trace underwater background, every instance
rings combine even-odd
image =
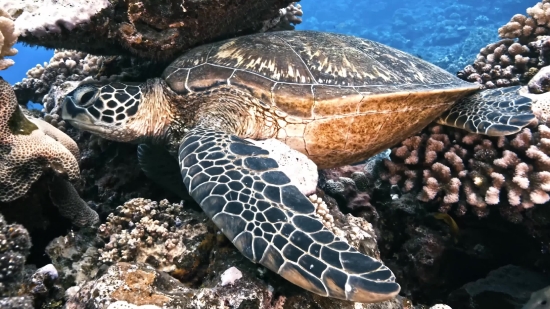
[[[387,1],[377,0],[360,1],[348,0],[331,1],[325,0],[305,0],[300,2],[304,12],[303,22],[295,27],[299,30],[314,30],[341,33],[362,37],[383,43],[418,56],[443,68],[452,73],[456,73],[474,60],[481,47],[498,39],[497,29],[506,23],[513,15],[525,12],[525,8],[536,3],[532,1],[520,0],[487,1],[465,0],[456,1],[450,0]],[[39,63],[48,62],[53,53],[42,48],[26,47],[21,42],[14,46],[19,49],[19,54],[13,57],[16,63],[14,67],[3,76],[11,85],[21,80],[29,68]]]
[[[120,309],[167,308],[358,309],[532,309],[550,299],[550,92],[550,0],[420,0],[416,1],[346,0],[305,0],[292,4],[287,0],[264,0],[270,19],[264,19],[256,0],[203,0],[182,2],[190,5],[208,3],[194,8],[203,14],[197,27],[181,28],[181,37],[199,32],[208,41],[235,36],[245,29],[251,33],[293,28],[341,33],[378,41],[431,62],[463,80],[480,83],[482,88],[522,86],[532,98],[538,98],[539,119],[509,136],[488,136],[434,123],[370,159],[350,165],[303,174],[318,183],[315,193],[307,197],[315,205],[316,215],[328,229],[365,254],[380,260],[392,271],[402,290],[398,297],[380,304],[356,304],[307,292],[243,256],[190,197],[180,180],[178,161],[165,153],[151,168],[162,170],[179,182],[162,183],[144,171],[136,153],[159,150],[111,140],[78,129],[62,118],[60,105],[66,94],[84,80],[139,82],[156,77],[179,53],[201,43],[203,38],[163,45],[164,36],[150,44],[131,36],[98,38],[92,29],[106,30],[94,19],[91,27],[65,31],[60,35],[29,25],[38,35],[20,36],[13,65],[0,74],[13,88],[0,85],[0,116],[4,115],[9,104],[22,106],[25,115],[8,124],[0,122],[0,309]],[[73,0],[30,0],[0,0],[0,14],[5,2],[14,7],[25,1],[61,7],[68,19],[87,20],[71,8],[89,8],[96,4],[117,3],[117,9],[105,22],[117,26],[131,15],[140,35],[155,37],[155,22],[196,19],[156,9],[156,0]],[[32,140],[15,145],[21,136],[12,132],[16,121],[33,120],[37,130],[53,137],[54,141]],[[202,23],[214,22],[225,25],[223,17],[233,21],[227,33],[210,24],[211,32]],[[243,2],[252,17],[244,22],[235,21]],[[71,173],[56,175],[59,156]],[[221,3],[237,6],[234,11],[207,6]],[[70,47],[56,50],[26,45],[30,44]],[[11,149],[24,148],[20,157],[10,155]],[[113,54],[102,54],[106,45]],[[537,21],[538,27],[530,27],[529,22]],[[144,4],[131,9],[129,3]],[[290,25],[298,15],[301,22]]]

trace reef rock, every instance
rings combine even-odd
[[[258,278],[253,274],[247,272],[243,273],[243,278],[237,280],[232,284],[223,285],[219,274],[203,283],[202,287],[197,289],[188,287],[165,273],[156,270],[149,265],[141,263],[135,264],[120,262],[109,268],[103,276],[96,280],[90,281],[74,289],[75,291],[69,298],[66,305],[66,309],[85,309],[146,308],[150,309],[159,308],[186,308],[191,309],[214,308],[248,308],[271,309],[294,308],[372,309],[393,309],[402,308],[398,299],[378,304],[361,304],[320,297],[306,292],[295,293],[285,296],[275,293],[274,288]]]
[[[518,308],[529,300],[531,293],[550,285],[550,277],[544,275],[521,267],[511,265],[507,265],[489,273],[487,277],[474,282],[468,283],[461,288],[451,293],[449,297],[449,304],[454,308],[500,308],[504,309],[509,308]],[[472,306],[475,302],[476,306]]]
[[[70,294],[67,309],[86,308],[137,308],[144,305],[174,308],[208,308],[228,306],[236,308],[283,308],[283,304],[289,308],[350,308],[400,308],[401,299],[379,304],[364,305],[318,296],[296,287],[281,277],[246,259],[217,229],[204,213],[196,212],[181,204],[172,204],[165,200],[159,202],[143,199],[133,199],[118,208],[99,229],[98,234],[106,243],[97,242],[78,233],[72,236],[60,237],[48,247],[48,253],[64,281],[76,284],[66,291]],[[360,250],[375,256],[379,255],[372,227],[362,219],[344,215],[338,211],[335,202],[329,200],[327,205],[315,196],[318,210],[330,215],[331,220],[325,220],[334,232],[339,234]],[[95,251],[94,246],[101,247]]]
[[[120,0],[107,1],[63,0],[53,2],[48,0],[4,0],[3,5],[4,9],[15,18],[15,27],[21,34],[20,41],[33,45],[38,45],[50,48],[59,48],[74,49],[99,55],[115,55],[132,54],[148,58],[169,59],[192,47],[226,37],[251,33],[276,27],[280,23],[296,23],[300,22],[301,8],[291,6],[292,0],[243,1],[235,0],[228,1],[212,0],[191,1],[159,0],[126,1]]]

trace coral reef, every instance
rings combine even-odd
[[[7,0],[2,3],[5,10],[11,13],[16,17],[15,24],[17,29],[23,37],[28,36],[42,37],[55,34],[59,35],[66,31],[71,31],[76,27],[80,27],[91,22],[91,18],[103,10],[109,7],[109,0],[83,1],[78,1],[64,0],[52,2],[43,1],[42,3],[35,1],[19,1]]]
[[[12,56],[16,54],[17,50],[13,46],[17,41],[19,34],[15,28],[15,24],[10,16],[7,12],[0,8],[0,70],[4,70],[13,65],[14,61],[10,59],[4,59],[5,56]]]
[[[54,239],[49,243],[45,250],[46,253],[51,260],[52,264],[58,270],[59,281],[64,288],[68,288],[75,285],[92,279],[98,274],[101,264],[98,262],[99,258],[98,247],[105,245],[96,235],[96,230],[93,231],[80,231],[76,233],[72,232]]]
[[[513,308],[520,304],[524,304],[528,302],[530,294],[549,285],[550,285],[550,279],[543,275],[525,268],[512,265],[507,265],[490,272],[485,278],[467,284],[450,294],[448,303],[454,308],[474,309],[475,308]],[[527,307],[531,309],[536,307]]]
[[[131,57],[117,56],[96,56],[79,51],[58,49],[48,63],[38,64],[33,68],[29,69],[22,81],[15,83],[14,88],[19,103],[23,105],[30,101],[44,104],[44,111],[54,117],[57,113],[57,106],[60,98],[72,90],[82,81],[101,81],[110,80],[141,81],[153,76],[159,76],[164,64]],[[51,120],[45,117],[46,122]]]
[[[499,28],[498,33],[501,38],[515,39],[517,38],[521,42],[528,42],[539,36],[549,34],[550,24],[550,1],[544,0],[539,2],[526,10],[528,16],[516,13],[507,24]]]
[[[385,170],[384,163],[384,159],[389,158],[390,151],[388,150],[376,155],[363,162],[350,166],[344,166],[320,171],[320,176],[319,187],[323,189],[326,194],[335,199],[338,205],[343,211],[350,212],[356,216],[361,218],[365,218],[368,222],[375,224],[379,218],[377,210],[371,203],[372,190],[381,186],[382,182],[379,176]]]
[[[99,249],[99,260],[104,263],[111,263],[121,261],[125,262],[129,261],[146,262],[155,265],[157,269],[167,272],[173,271],[177,268],[178,260],[183,255],[194,251],[197,249],[185,244],[195,243],[194,238],[207,233],[207,226],[201,223],[194,223],[200,215],[188,213],[184,208],[183,204],[170,204],[166,199],[158,203],[143,199],[132,199],[116,209],[115,213],[111,213],[107,218],[107,222],[99,227],[98,235],[108,241],[103,249]],[[181,218],[187,218],[184,222]]]
[[[44,65],[38,64],[33,68],[29,69],[26,74],[26,78],[14,85],[14,89],[19,100],[20,104],[26,104],[29,100],[38,103],[43,102],[43,98],[50,90],[54,86],[58,86],[67,81],[80,81],[89,76],[96,76],[104,60],[104,57],[94,56],[81,52],[66,50],[56,50],[53,56],[48,63],[44,63]],[[45,104],[45,109],[48,113],[54,107],[50,104]]]
[[[414,300],[415,304],[442,302],[454,308],[474,308],[469,305],[460,306],[450,302],[449,293],[460,288],[467,283],[483,278],[491,271],[508,264],[521,265],[540,273],[540,277],[547,276],[542,273],[548,266],[548,252],[542,244],[544,237],[533,237],[532,232],[526,227],[532,224],[530,217],[546,216],[538,211],[544,211],[548,207],[537,207],[527,210],[523,223],[519,224],[506,221],[496,211],[481,220],[473,215],[458,217],[451,213],[441,214],[437,212],[437,204],[432,207],[417,199],[415,194],[408,193],[393,199],[389,196],[389,186],[385,185],[373,191],[373,204],[381,217],[374,225],[378,238],[379,249],[386,265],[393,270],[402,288],[402,294]],[[500,285],[514,291],[514,282],[503,280]],[[449,220],[442,220],[441,215],[448,216]]]
[[[25,195],[36,181],[44,175],[51,178],[49,185],[52,189],[50,193],[50,198],[63,215],[71,219],[73,223],[79,226],[87,226],[96,223],[99,219],[97,213],[88,207],[86,203],[81,200],[73,186],[69,181],[76,182],[80,177],[78,164],[76,159],[79,155],[78,148],[75,142],[63,133],[52,126],[38,119],[29,120],[23,113],[16,100],[15,95],[10,85],[1,79],[0,84],[0,150],[1,157],[0,172],[0,202],[7,203],[18,199]]]
[[[171,203],[180,200],[152,184],[140,170],[135,157],[136,146],[110,142],[73,129],[57,116],[57,101],[78,83],[87,80],[115,79],[138,80],[160,75],[153,71],[165,68],[162,63],[153,64],[128,56],[94,56],[81,52],[58,50],[50,62],[29,71],[27,79],[16,86],[19,103],[44,102],[44,120],[72,137],[83,152],[78,158],[81,170],[81,196],[101,214],[102,222],[98,237],[95,231],[76,230],[55,239],[46,250],[59,274],[55,281],[52,270],[42,269],[31,276],[33,298],[0,300],[0,307],[32,308],[32,299],[59,298],[60,288],[51,282],[56,281],[67,289],[67,308],[208,308],[212,307],[259,308],[414,308],[400,298],[385,304],[362,305],[319,297],[296,288],[276,275],[245,259],[219,232],[204,214],[187,209],[194,203]],[[450,291],[479,278],[505,263],[535,265],[544,250],[519,228],[535,222],[546,228],[550,219],[541,207],[532,207],[520,214],[520,210],[544,200],[548,184],[543,182],[548,143],[547,127],[531,127],[515,136],[500,139],[470,136],[472,143],[462,142],[467,135],[454,129],[432,126],[416,150],[419,162],[431,155],[426,151],[431,137],[445,133],[449,139],[431,164],[405,164],[405,160],[415,156],[399,158],[392,152],[393,164],[403,164],[410,172],[396,171],[401,177],[389,192],[387,182],[379,179],[380,164],[368,163],[322,172],[320,184],[330,197],[319,190],[309,197],[324,225],[359,250],[385,260],[396,272],[405,294],[416,302],[436,303],[446,300]],[[204,8],[196,9],[201,2],[207,7],[219,1],[213,0],[184,3],[185,14],[169,0],[156,2],[116,0],[94,4],[106,5],[105,11],[85,9],[81,20],[53,25],[47,32],[43,26],[51,21],[38,13],[40,22],[27,27],[23,41],[34,43],[48,39],[54,46],[88,48],[87,52],[170,58],[192,46],[238,33],[287,29],[291,23],[297,24],[302,13],[299,5],[270,0],[264,10],[252,3],[245,18],[232,0],[225,5],[226,13],[212,8],[212,17],[205,17]],[[335,17],[318,22],[338,32],[353,28],[354,34],[385,39],[452,70],[458,63],[469,62],[472,51],[494,39],[487,29],[499,23],[496,16],[506,14],[510,0],[500,1],[501,10],[474,19],[465,12],[475,6],[495,7],[493,2],[447,1],[447,9],[430,8],[428,2],[402,3],[392,19],[387,13],[393,2],[378,3],[368,7],[388,21],[389,27],[376,20],[365,20],[355,2],[344,0],[326,7],[315,8]],[[521,47],[520,57],[512,56],[517,45],[508,40],[486,51],[485,61],[503,52],[491,65],[489,72],[475,71],[483,82],[505,85],[524,82],[546,64],[546,38],[517,42]],[[471,209],[485,220],[467,221],[469,216],[457,217],[456,228],[432,215],[439,201],[463,200],[464,209],[458,201],[443,209],[451,215]],[[495,220],[487,214],[487,195],[492,202],[497,196],[502,205],[499,209],[510,221],[517,222],[523,217],[523,226]],[[461,148],[469,152],[462,158],[466,175],[462,179],[456,170],[449,152],[461,153]],[[475,183],[497,188],[486,168],[505,177],[498,193]],[[232,15],[242,19],[229,18],[226,30],[202,21],[212,18],[217,20]],[[467,186],[486,203],[484,207],[468,204]],[[519,160],[504,167],[504,150],[515,153]],[[86,204],[80,199],[74,203],[54,194],[51,199],[65,205]],[[427,197],[437,191],[429,202],[421,202],[415,195],[424,188]],[[449,180],[441,175],[442,167],[432,167],[438,162],[448,167],[452,176]],[[531,88],[546,91],[546,79],[543,75]],[[510,204],[509,188],[514,191],[520,202],[516,207]],[[411,195],[392,194],[411,184]],[[242,277],[224,276],[229,269],[238,269]],[[42,122],[31,120],[43,132],[50,130]],[[57,183],[48,179],[48,186],[71,185],[68,181]],[[507,68],[501,61],[502,54],[511,58]],[[433,181],[423,177],[424,170],[437,181],[437,189]],[[385,204],[379,190],[385,190],[383,197],[395,199]],[[177,18],[186,24],[165,25]],[[463,48],[455,39],[468,37]],[[63,20],[64,9],[52,17]],[[154,17],[167,12],[166,21]],[[31,9],[22,10],[23,22]],[[66,38],[76,34],[80,42]],[[497,159],[502,159],[503,167],[494,164]],[[416,180],[407,182],[414,170]],[[63,145],[74,154],[70,143]],[[16,5],[25,1],[8,0]],[[76,6],[89,5],[77,0]],[[106,35],[108,26],[115,30]],[[447,308],[442,304],[431,308]],[[66,5],[64,0],[54,5]],[[123,204],[113,212],[113,206]],[[486,72],[491,78],[481,77]]]
[[[90,308],[134,308],[147,305],[151,308],[208,308],[222,306],[227,304],[236,308],[242,305],[252,308],[270,308],[269,305],[274,297],[259,280],[249,276],[237,281],[235,285],[230,285],[206,288],[201,288],[199,292],[186,287],[175,279],[164,274],[145,264],[134,265],[122,262],[111,266],[103,276],[97,280],[92,281],[80,286],[79,291],[67,301],[67,309]],[[117,307],[116,302],[128,302],[127,307]]]
[[[29,253],[31,246],[31,240],[27,231],[23,226],[16,224],[8,224],[2,215],[0,215],[0,296],[15,296],[23,283],[23,271],[26,258]]]
[[[407,139],[392,149],[391,161],[385,161],[388,171],[383,177],[392,185],[398,185],[403,192],[413,192],[422,186],[417,198],[422,201],[437,204],[440,212],[447,212],[454,207],[454,214],[464,215],[469,208],[478,216],[486,216],[489,210],[488,205],[497,205],[502,215],[514,222],[521,221],[520,212],[537,204],[543,204],[549,201],[550,183],[550,129],[544,125],[523,129],[519,134],[503,137],[490,137],[467,133],[456,129],[432,125],[420,134]]]
[[[326,195],[319,189],[317,193],[308,197],[316,208],[316,214],[326,227],[333,233],[341,239],[360,251],[374,258],[380,259],[380,253],[378,249],[377,237],[372,224],[368,222],[362,217],[356,217],[350,214],[344,214],[340,209],[336,200]]]
[[[221,278],[221,286],[224,286],[228,284],[232,285],[236,283],[234,282],[242,278],[242,272],[237,268],[233,266],[228,269],[222,273]]]
[[[30,187],[42,174],[46,167],[67,175],[70,180],[76,180],[79,176],[79,168],[74,154],[72,153],[60,143],[55,140],[55,136],[51,137],[41,130],[23,114],[17,103],[14,92],[9,84],[2,80],[0,84],[0,100],[2,104],[0,111],[0,136],[2,156],[2,162],[0,170],[0,200],[4,202],[12,201],[24,195]]]
[[[263,22],[263,26],[260,32],[270,31],[289,30],[294,30],[295,25],[301,24],[302,20],[301,15],[302,17],[303,13],[301,5],[295,2],[293,2],[286,7],[279,10],[279,16],[273,19],[269,20]]]
[[[34,306],[33,301],[31,297],[10,297],[6,298],[0,298],[0,308],[7,309],[34,309]]]
[[[56,268],[51,264],[47,264],[39,269],[34,273],[30,279],[30,289],[33,294],[42,295],[47,294],[48,290],[53,283],[58,277],[58,273]]]
[[[57,285],[58,278],[59,278],[57,270],[52,264],[48,264],[36,270],[36,271],[25,280],[24,286],[20,289],[19,294],[27,295],[32,297],[36,309],[37,308],[46,308],[49,306],[54,307],[60,304],[63,298],[64,290],[61,286]]]
[[[99,217],[96,211],[90,208],[86,202],[81,199],[77,191],[69,181],[60,177],[52,177],[48,184],[49,188],[49,195],[52,202],[58,209],[60,214],[71,221],[76,226],[81,227],[92,226],[99,222]]]
[[[97,309],[123,305],[108,302],[125,301],[129,307],[146,305],[165,306],[177,308],[207,308],[216,304],[229,304],[235,307],[246,306],[253,308],[281,308],[283,303],[301,308],[309,308],[312,303],[322,304],[322,308],[354,308],[352,303],[321,297],[301,290],[297,293],[296,288],[280,277],[247,260],[217,229],[204,214],[189,210],[181,204],[171,204],[167,201],[156,202],[139,198],[128,201],[116,210],[99,229],[99,236],[107,242],[97,252],[92,248],[100,245],[91,237],[85,236],[80,232],[56,239],[46,251],[64,279],[78,285],[67,290],[70,295],[66,308],[83,308],[87,305]],[[332,230],[362,251],[375,256],[379,256],[373,228],[362,219],[342,214],[333,200],[328,199],[326,204],[318,197],[310,197],[332,217]],[[379,305],[365,305],[357,308],[398,308],[399,300]],[[104,263],[114,265],[100,278],[93,279]],[[241,279],[237,273],[228,276],[227,271],[233,267],[239,270]],[[151,297],[142,298],[138,295],[146,290]],[[132,286],[131,290],[126,290],[125,285]],[[160,270],[168,272],[169,276]]]
[[[273,289],[253,274],[244,272],[242,278],[236,281],[234,285],[221,285],[219,275],[209,280],[199,289],[189,288],[173,278],[161,272],[157,271],[149,265],[140,263],[134,264],[119,262],[109,268],[102,277],[79,286],[77,292],[69,298],[66,305],[66,309],[95,308],[181,308],[196,309],[233,307],[238,308],[280,309],[284,307],[309,309],[315,308],[354,309],[394,309],[401,308],[400,302],[395,300],[379,304],[365,304],[345,302],[302,293],[287,296],[277,296]]]
[[[550,40],[549,34],[550,24],[550,1],[544,0],[527,9],[527,16],[520,14],[514,15],[510,21],[499,29],[498,33],[502,40],[492,43],[481,49],[472,65],[468,65],[458,72],[458,76],[465,80],[482,84],[484,88],[502,87],[520,84],[520,82],[526,83],[541,69],[549,64]]]
[[[540,123],[550,125],[550,92],[548,92],[550,84],[550,66],[542,68],[529,82],[527,86],[520,89],[520,94],[527,97],[531,98],[533,101],[533,109],[535,112]]]
[[[364,207],[370,206],[370,196],[368,192],[371,182],[365,171],[365,165],[356,165],[354,166],[346,166],[325,170],[321,172],[325,181],[322,187],[325,192],[336,199],[341,206],[353,210]]]
[[[220,38],[260,31],[264,25],[264,21],[271,20],[280,16],[279,10],[290,5],[294,1],[288,0],[271,0],[262,2],[252,1],[226,1],[212,0],[183,2],[172,0],[153,1],[149,0],[135,1],[114,0],[88,1],[81,0],[77,1],[15,0],[8,0],[3,3],[6,10],[14,16],[17,28],[22,34],[20,41],[33,45],[38,45],[53,48],[73,49],[98,55],[137,55],[141,57],[170,60],[191,47]],[[51,10],[55,14],[45,14]],[[34,18],[30,23],[29,18]]]
[[[518,85],[524,74],[537,64],[531,60],[538,59],[538,54],[526,45],[523,45],[511,39],[505,39],[492,43],[481,49],[473,65],[469,65],[457,73],[459,77],[471,82],[477,82],[481,84],[486,88],[490,88],[503,87],[513,85]]]
[[[160,200],[165,198],[171,201],[179,201],[181,197],[156,184],[144,174],[138,163],[137,152],[137,145],[111,142],[85,132],[81,132],[71,128],[67,130],[67,134],[77,141],[79,148],[83,150],[79,163],[81,170],[82,186],[81,197],[96,207],[102,218],[106,217],[118,206],[131,199],[140,197],[150,199]],[[186,205],[200,209],[194,202],[190,202]]]

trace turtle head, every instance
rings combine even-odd
[[[77,128],[84,130],[111,140],[127,142],[141,141],[147,139],[163,138],[169,130],[172,119],[170,102],[165,93],[166,85],[161,79],[152,79],[142,83],[124,83],[116,82],[103,85],[99,84],[84,84],[79,86],[66,96],[62,105],[62,118]]]

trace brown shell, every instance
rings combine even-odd
[[[191,50],[177,59],[164,71],[163,78],[174,91],[183,95],[223,86],[231,86],[248,92],[260,100],[260,104],[270,111],[277,126],[277,138],[312,158],[322,168],[354,162],[370,156],[392,145],[424,127],[463,96],[478,89],[476,85],[465,82],[438,67],[411,55],[376,42],[346,35],[308,31],[283,31],[246,36],[202,46]]]

